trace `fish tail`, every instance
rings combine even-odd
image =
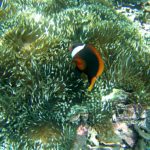
[[[97,78],[95,77],[94,76],[91,80],[90,85],[88,88],[88,91],[91,91],[93,89],[95,82]]]

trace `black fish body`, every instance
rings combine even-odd
[[[97,78],[102,74],[104,68],[104,64],[102,59],[98,51],[94,47],[90,45],[80,44],[74,44],[70,49],[72,53],[71,53],[73,60],[74,63],[75,61],[76,66],[79,71],[84,73],[88,76],[89,84],[88,91],[91,91]]]

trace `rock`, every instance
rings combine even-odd
[[[73,149],[71,150],[77,150],[82,149],[86,150],[87,148],[86,144],[87,146],[87,138],[88,130],[88,126],[84,125],[80,125],[77,129],[77,131],[76,135],[77,133],[76,137],[73,147]]]
[[[97,132],[94,128],[90,127],[88,131],[88,140],[91,144],[95,146],[99,146],[99,142],[97,138],[96,138],[98,134]]]
[[[86,123],[88,119],[88,114],[87,109],[83,106],[76,105],[72,107],[70,111],[67,115],[67,120],[68,120],[72,123],[79,124],[81,122],[86,124]]]
[[[123,91],[125,90],[120,89],[116,89],[114,88],[110,94],[102,97],[102,102],[109,101],[114,101],[112,102],[117,103],[121,101],[122,102],[126,102],[127,98],[129,97],[130,93]]]
[[[150,134],[145,132],[145,131],[140,128],[137,124],[134,124],[134,128],[140,137],[148,141],[150,141]]]
[[[130,147],[132,148],[134,146],[135,142],[135,136],[133,131],[129,128],[127,124],[123,122],[118,122],[120,123],[116,123],[112,126],[114,127],[114,131],[122,140],[122,141],[126,142],[124,143],[126,144]]]
[[[148,132],[150,133],[150,109],[147,109],[146,112],[146,118],[145,122],[146,126]]]

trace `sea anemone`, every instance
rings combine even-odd
[[[148,92],[150,88],[148,83],[149,71],[149,54],[143,50],[143,44],[141,36],[131,22],[127,20],[124,16],[115,12],[108,2],[100,0],[91,0],[75,2],[68,0],[64,1],[32,0],[19,1],[15,0],[13,2],[8,0],[3,2],[0,15],[6,16],[2,20],[0,31],[0,77],[0,107],[1,111],[0,116],[0,125],[1,129],[0,134],[0,143],[2,147],[25,148],[27,147],[31,149],[54,147],[57,149],[69,149],[70,147],[76,126],[72,125],[68,120],[68,114],[73,112],[74,106],[84,107],[89,114],[88,123],[92,125],[100,123],[111,118],[112,106],[111,102],[101,102],[101,97],[110,93],[113,88],[119,88],[132,93],[136,97],[136,101],[143,103],[147,103],[150,95]],[[71,63],[71,58],[68,49],[69,44],[75,41],[86,43],[93,44],[101,53],[105,63],[105,69],[103,75],[98,79],[92,92],[87,92],[87,81],[76,75],[74,66]],[[37,141],[46,135],[46,145],[44,140]],[[59,138],[58,139],[47,142],[51,139]],[[43,133],[39,132],[42,127]],[[57,136],[53,138],[52,134]]]

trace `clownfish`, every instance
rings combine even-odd
[[[79,44],[73,44],[69,49],[71,52],[71,54],[74,64],[75,62],[76,68],[81,74],[82,72],[85,73],[87,75],[89,83],[88,91],[90,91],[92,90],[96,80],[102,73],[104,69],[104,63],[99,52],[98,52],[96,48],[91,45],[87,44],[82,44],[83,43]]]

